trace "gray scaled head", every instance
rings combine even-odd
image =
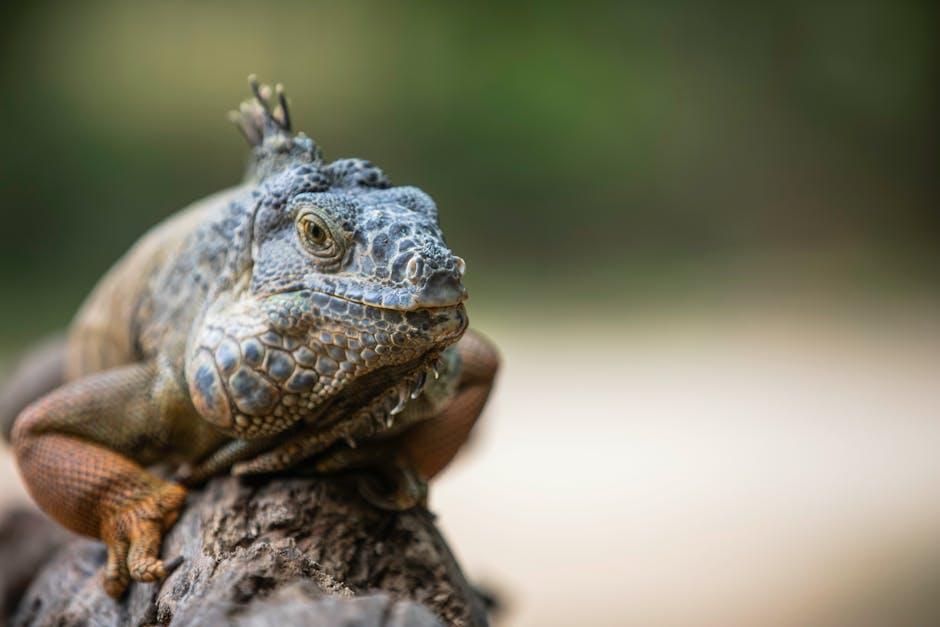
[[[468,295],[462,283],[465,265],[446,245],[433,199],[416,187],[392,187],[382,170],[362,159],[341,159],[326,164],[316,143],[301,133],[293,135],[285,96],[279,85],[274,91],[251,81],[254,97],[231,116],[253,147],[248,179],[255,184],[251,192],[250,264],[239,295],[208,310],[195,343],[188,368],[193,400],[204,417],[243,437],[258,437],[277,432],[304,418],[308,421],[337,406],[367,405],[404,376],[424,369],[461,336],[468,323],[463,303]]]

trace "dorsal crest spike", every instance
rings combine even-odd
[[[252,74],[247,77],[252,97],[242,102],[238,110],[229,112],[228,116],[248,142],[253,148],[252,164],[249,170],[249,177],[262,178],[294,161],[301,161],[318,163],[322,162],[322,155],[314,142],[301,133],[291,136],[292,126],[287,97],[282,84],[278,83],[273,89],[269,85],[260,83],[256,75]]]
[[[259,83],[257,76],[253,74],[248,77],[249,84],[253,97],[243,102],[236,114],[230,114],[230,118],[236,123],[242,133],[251,144],[256,146],[261,144],[270,135],[290,135],[291,127],[287,99],[282,85],[278,84],[276,90],[276,102],[272,102],[273,91],[269,85]]]
[[[286,95],[282,83],[277,83],[275,87],[275,91],[277,99],[277,104],[274,110],[273,115],[274,119],[278,121],[282,128],[289,132],[291,129],[291,123]]]

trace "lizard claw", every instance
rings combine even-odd
[[[164,563],[164,568],[167,576],[171,575],[185,560],[184,556],[179,555]]]

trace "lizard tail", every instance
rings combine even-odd
[[[58,333],[44,339],[22,356],[9,377],[0,386],[0,426],[4,440],[9,442],[14,422],[22,410],[31,403],[64,383],[64,366],[66,343],[66,334]]]

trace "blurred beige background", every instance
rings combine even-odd
[[[6,86],[0,100],[0,374],[29,342],[64,325],[98,277],[147,228],[189,202],[238,181],[247,151],[223,114],[245,96],[247,73],[286,83],[296,123],[334,157],[356,155],[374,160],[398,183],[419,185],[436,198],[451,247],[467,259],[471,320],[500,345],[505,361],[499,385],[471,446],[433,488],[432,505],[470,576],[496,591],[505,604],[498,625],[920,625],[940,623],[940,455],[940,319],[937,192],[937,8],[926,2],[777,2],[745,7],[722,3],[503,3],[497,6],[412,3],[124,3],[6,2],[0,12],[0,74]],[[0,501],[24,499],[9,454],[0,454]]]

